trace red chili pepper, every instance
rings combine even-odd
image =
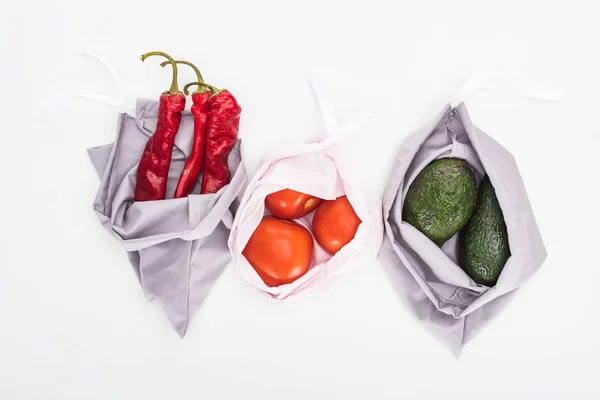
[[[179,198],[188,196],[193,190],[199,178],[204,165],[206,128],[210,112],[210,108],[209,99],[212,93],[210,88],[205,85],[198,85],[198,88],[192,95],[193,104],[191,110],[194,117],[194,135],[191,153],[185,164],[176,188],[174,197]],[[198,68],[193,64],[187,61],[177,60],[176,63],[187,65],[194,69],[199,83],[204,83],[202,76]],[[163,67],[170,63],[166,61],[160,64]],[[184,94],[188,94],[186,88]]]
[[[211,110],[206,131],[206,146],[204,172],[202,178],[201,193],[215,193],[230,182],[230,173],[228,165],[228,156],[236,142],[238,136],[241,108],[232,94],[226,90],[215,90],[216,92],[209,100]],[[211,86],[200,82],[185,85],[184,90],[185,92],[190,85],[196,84],[205,86],[215,89]]]
[[[173,72],[172,84],[169,90],[160,95],[157,126],[155,132],[148,140],[138,166],[135,193],[135,201],[165,200],[169,168],[170,166],[175,137],[179,128],[186,100],[185,95],[179,91],[177,80],[177,66],[173,59],[165,53],[159,52],[149,52],[141,56],[142,61],[151,56],[162,56],[167,58],[172,66]]]

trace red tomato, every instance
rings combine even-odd
[[[285,189],[272,193],[265,198],[265,206],[275,217],[286,219],[293,219],[300,218],[312,212],[323,201],[319,198],[306,194],[289,189]]]
[[[306,273],[311,264],[314,244],[310,231],[296,222],[281,219],[271,216],[265,216],[252,235],[242,253],[266,284],[272,287],[293,282]]]
[[[324,200],[315,213],[312,223],[312,227],[313,233],[317,242],[324,250],[333,255],[353,239],[359,226],[362,222],[355,212],[352,206],[345,195],[334,200]]]

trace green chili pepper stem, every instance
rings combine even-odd
[[[196,74],[198,82],[204,82],[203,78],[199,69],[192,63],[188,61],[182,60],[175,60],[175,63],[180,64],[188,65],[189,66],[193,69]],[[160,64],[161,67],[164,67],[170,63],[170,61],[165,61]]]
[[[168,93],[175,94],[182,93],[179,90],[177,78],[178,76],[178,72],[177,65],[173,58],[166,53],[157,51],[152,51],[154,52],[149,52],[142,55],[140,58],[143,62],[147,58],[151,56],[161,56],[166,58],[171,65],[173,74],[171,86]]]
[[[226,89],[219,89],[213,86],[203,82],[193,82],[186,84],[183,89],[185,94],[189,94],[189,87],[194,85],[201,86],[208,88],[213,94],[217,94],[225,90]]]
[[[197,80],[199,82],[204,83],[204,81],[200,71],[194,64],[188,61],[182,60],[175,60],[175,63],[180,64],[188,65],[189,66],[193,69],[196,74]],[[193,92],[193,94],[205,92],[205,91],[210,90],[209,88],[198,85],[198,86],[197,90]],[[161,67],[164,67],[169,64],[169,61],[165,61],[160,64]]]

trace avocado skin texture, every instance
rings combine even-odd
[[[475,210],[467,225],[459,234],[458,257],[461,268],[477,283],[491,287],[495,285],[506,262],[510,255],[510,250],[507,230],[503,214],[496,196],[494,188],[486,174],[480,185]]]
[[[420,172],[409,188],[403,207],[403,220],[410,224],[420,231],[437,245],[441,246],[466,225],[474,210],[477,197],[477,183],[471,168],[465,161],[454,158],[446,158],[433,161]]]

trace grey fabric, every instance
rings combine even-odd
[[[382,264],[394,287],[408,308],[431,333],[457,355],[461,353],[464,345],[469,341],[512,300],[516,291],[542,264],[547,254],[539,231],[516,163],[512,155],[498,143],[473,125],[464,103],[453,109],[448,105],[430,125],[409,136],[404,142],[397,156],[384,194],[383,205],[383,214],[386,233],[380,253]],[[511,255],[504,268],[496,285],[490,288],[477,284],[457,265],[456,254],[457,234],[440,248],[402,219],[403,202],[410,185],[420,171],[434,159],[453,157],[464,159],[473,167],[478,183],[487,172],[495,189],[507,225]]]
[[[134,202],[134,191],[138,163],[148,138],[156,129],[158,105],[156,101],[138,100],[135,117],[124,113],[119,116],[117,134],[114,144],[88,149],[89,156],[102,181],[93,206],[103,226],[115,236],[124,247],[145,294],[149,300],[157,299],[171,323],[179,335],[184,337],[190,320],[201,306],[217,279],[231,259],[227,241],[235,212],[239,203],[237,197],[247,180],[241,152],[241,140],[238,140],[228,159],[232,175],[230,184],[214,194],[194,194],[185,198],[173,199],[173,194],[186,159],[189,155],[193,138],[193,116],[188,111],[184,112],[179,132],[176,137],[167,188],[167,199],[159,201]],[[192,193],[200,193],[198,184]]]

